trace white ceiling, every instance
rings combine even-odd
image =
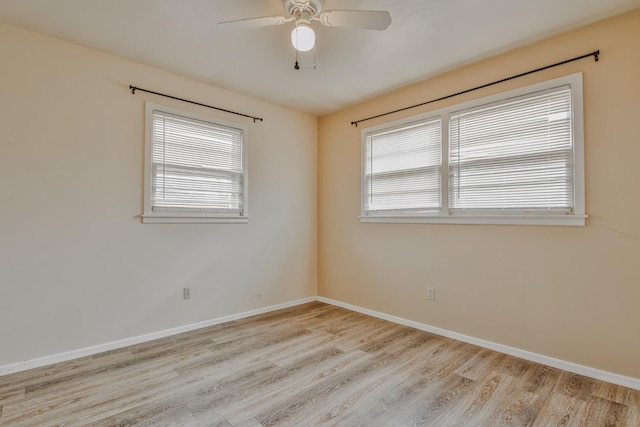
[[[295,54],[290,42],[291,25],[234,32],[219,32],[216,24],[221,21],[285,14],[281,0],[1,0],[0,5],[0,21],[84,45],[206,82],[257,98],[313,114],[320,115],[473,61],[639,7],[640,0],[325,0],[323,10],[389,10],[393,24],[384,32],[339,28],[329,28],[314,24],[317,35],[317,69],[310,69],[312,59],[304,55],[301,70],[294,71]]]

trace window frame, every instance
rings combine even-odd
[[[583,93],[582,72],[561,77],[452,105],[433,111],[361,129],[361,171],[360,222],[457,224],[522,225],[584,226],[587,216],[585,212],[584,143],[583,116]],[[543,214],[538,211],[534,213],[515,213],[507,210],[503,213],[492,212],[486,213],[476,209],[472,212],[451,214],[449,202],[449,126],[451,115],[457,112],[484,105],[503,102],[564,86],[571,86],[571,120],[573,143],[573,182],[574,204],[572,213],[562,214],[555,213]],[[441,118],[442,130],[441,153],[442,157],[441,178],[441,194],[442,210],[415,214],[408,213],[382,214],[369,214],[365,213],[366,191],[366,142],[368,135],[422,120]]]
[[[192,111],[180,109],[150,102],[145,102],[145,153],[144,176],[144,209],[142,217],[142,223],[248,223],[248,146],[249,130],[247,125],[220,119],[212,116],[196,113]],[[241,215],[233,215],[223,212],[196,210],[191,211],[187,208],[170,208],[154,211],[152,204],[153,166],[153,115],[155,111],[174,115],[240,130],[242,134],[241,150],[242,154],[243,190],[242,211]]]

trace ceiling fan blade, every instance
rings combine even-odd
[[[279,16],[268,16],[270,17],[265,17],[245,19],[231,21],[227,21],[218,23],[218,30],[239,30],[259,28],[269,26],[274,26],[281,25],[294,19],[292,18],[286,18]]]
[[[332,10],[321,13],[318,19],[324,26],[347,27],[376,30],[384,30],[391,24],[391,17],[388,11],[362,11],[340,10]]]

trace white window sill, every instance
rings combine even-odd
[[[367,223],[417,223],[440,224],[471,224],[494,225],[533,225],[556,226],[585,226],[585,221],[588,215],[457,215],[453,216],[431,215],[414,216],[406,215],[389,215],[385,216],[372,215],[368,216],[360,216],[360,222]]]
[[[231,223],[248,223],[250,217],[244,216],[208,216],[202,215],[198,216],[194,215],[164,214],[146,214],[141,216],[143,223],[206,223],[210,224]]]

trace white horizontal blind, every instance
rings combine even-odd
[[[571,92],[569,85],[490,105],[480,106],[450,114],[449,165],[449,203],[452,214],[482,210],[499,212],[504,211],[528,213],[571,213],[573,208],[573,158]]]
[[[242,215],[243,209],[244,174],[242,157],[243,143],[243,130],[154,110],[153,114],[152,161],[153,172],[152,183],[152,211],[171,210],[214,212]]]
[[[368,134],[365,141],[364,194],[364,215],[440,210],[441,203],[441,119],[437,118],[408,124],[392,129],[386,129]]]

